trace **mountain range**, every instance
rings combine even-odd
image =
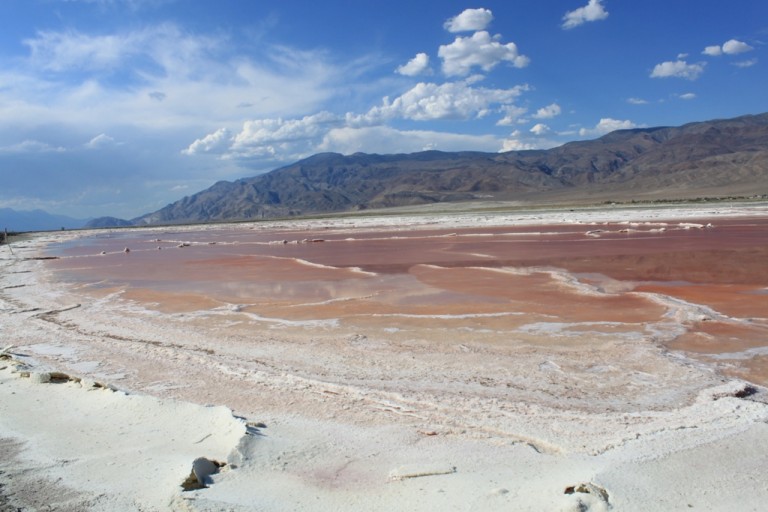
[[[559,204],[593,203],[601,201],[664,200],[730,196],[749,197],[768,194],[768,113],[692,123],[677,127],[642,128],[616,131],[594,140],[573,142],[548,150],[515,151],[500,153],[424,151],[419,153],[386,155],[358,153],[350,155],[322,153],[264,174],[231,182],[221,181],[209,188],[130,221],[134,225],[145,225],[259,219],[462,201],[520,201],[531,204]]]
[[[52,214],[39,209],[26,211],[20,211],[9,208],[0,208],[0,229],[4,229],[10,231],[47,231],[65,229],[76,229],[84,227],[88,222],[88,220],[74,218],[62,215]]]

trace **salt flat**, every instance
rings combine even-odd
[[[768,496],[768,488],[755,477],[768,460],[767,452],[751,448],[768,442],[764,347],[768,346],[764,271],[768,207],[757,206],[595,210],[324,219],[288,222],[42,234],[3,251],[0,326],[14,359],[2,362],[0,436],[16,455],[0,468],[0,493],[16,504],[34,498],[74,509],[219,510],[637,510],[658,509],[757,510]],[[181,490],[196,456],[227,462],[203,490]],[[53,368],[75,378],[62,383],[34,383]],[[126,472],[126,478],[92,470],[94,457]],[[233,412],[216,427],[207,416],[222,406]],[[82,386],[81,379],[113,384],[120,392]],[[115,407],[115,402],[135,399],[141,406]],[[117,441],[152,433],[124,447]],[[41,499],[39,481],[52,482]],[[153,454],[171,465],[148,463]],[[194,445],[203,437],[212,447]],[[35,400],[45,405],[29,412]]]

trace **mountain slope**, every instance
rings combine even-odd
[[[491,200],[570,201],[604,199],[609,200],[681,198],[717,195],[748,195],[768,193],[768,113],[731,119],[687,124],[680,127],[664,127],[615,131],[596,140],[574,142],[549,150],[496,153],[427,151],[413,154],[377,155],[359,153],[347,156],[333,153],[319,154],[263,175],[230,182],[220,182],[208,189],[134,220],[134,224],[146,224],[237,220],[456,201]]]

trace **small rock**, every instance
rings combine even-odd
[[[47,372],[30,372],[29,377],[31,382],[39,384],[45,383],[49,383],[51,380],[51,374]]]

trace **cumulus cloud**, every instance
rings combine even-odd
[[[493,89],[473,86],[466,81],[438,84],[421,82],[394,100],[385,97],[380,106],[374,107],[362,116],[347,116],[352,123],[367,124],[378,124],[389,119],[405,119],[419,121],[425,121],[443,119],[473,119],[485,117],[495,109],[499,110],[514,102],[528,87],[524,85],[506,89]]]
[[[704,63],[690,64],[682,60],[675,61],[667,61],[656,65],[653,70],[650,76],[653,78],[659,78],[676,77],[691,80],[696,80],[704,70]]]
[[[505,105],[501,108],[504,115],[496,124],[499,126],[508,126],[519,123],[528,122],[522,117],[527,113],[527,108],[521,107],[514,105]]]
[[[734,55],[747,52],[753,50],[754,48],[746,43],[735,39],[730,39],[722,45],[714,45],[705,47],[702,53],[709,56],[719,56],[725,54],[730,55]]]
[[[423,74],[427,74],[431,71],[429,67],[429,56],[425,53],[419,53],[406,64],[399,66],[396,70],[397,73],[407,76],[415,76]]]
[[[192,142],[182,153],[187,155],[191,155],[207,153],[224,153],[232,142],[232,133],[226,128],[220,128],[214,132]]]
[[[442,61],[442,70],[448,76],[466,76],[476,67],[488,72],[502,62],[507,62],[518,68],[522,68],[528,65],[530,61],[528,57],[520,54],[515,43],[501,44],[499,35],[491,37],[487,31],[478,31],[470,37],[457,37],[453,43],[439,46],[438,54]]]
[[[519,130],[514,130],[508,137],[503,140],[502,145],[501,152],[546,149],[557,146],[558,143],[548,139],[540,137],[537,133],[536,137],[532,137],[527,133],[522,132]]]
[[[722,49],[720,45],[711,45],[713,46],[708,46],[701,52],[704,54],[710,56],[718,56],[722,54]]]
[[[315,145],[332,127],[340,125],[343,121],[340,117],[328,112],[321,112],[317,114],[305,116],[299,119],[266,119],[247,121],[243,124],[243,128],[234,138],[230,151],[238,157],[262,157],[289,158],[300,157],[312,152]]]
[[[538,123],[532,127],[529,131],[534,134],[538,136],[544,135],[550,131],[550,129],[546,124],[540,123]]]
[[[642,105],[650,103],[647,100],[640,98],[635,97],[631,97],[627,99],[627,102],[634,105]]]
[[[691,100],[696,98],[696,94],[694,93],[684,93],[677,96],[681,99],[686,100]]]
[[[579,130],[579,136],[600,136],[616,130],[630,129],[638,127],[637,125],[631,121],[627,120],[618,120],[610,118],[602,118],[594,128],[587,129],[586,127]]]
[[[400,131],[383,125],[394,120],[427,121],[448,119],[461,120],[482,118],[494,113],[503,113],[506,120],[526,112],[523,108],[515,107],[514,102],[529,87],[522,85],[507,89],[484,88],[472,85],[478,80],[471,78],[463,81],[440,84],[421,82],[395,99],[383,98],[382,103],[363,114],[347,113],[344,117],[326,112],[294,119],[268,118],[245,121],[239,133],[233,134],[226,128],[221,128],[191,143],[182,153],[189,155],[214,154],[225,159],[295,160],[320,151],[356,152],[364,148],[369,151],[386,146],[396,152],[421,150],[429,144],[442,148],[482,147],[494,152],[502,146],[501,141],[492,136],[480,137],[418,130]]]
[[[343,125],[343,118],[327,112],[321,112],[316,114],[294,119],[270,118],[250,120],[244,122],[240,131],[234,135],[228,128],[221,128],[191,143],[182,153],[187,155],[214,154],[226,159],[263,159],[279,161],[288,161],[302,158],[317,151],[317,147],[322,141],[324,136],[334,127]]]
[[[725,54],[733,55],[742,53],[750,51],[754,49],[753,47],[743,42],[733,39],[731,39],[723,44],[722,49]]]
[[[561,108],[558,104],[554,103],[539,109],[532,117],[536,119],[551,119],[561,114]]]
[[[609,13],[605,9],[601,3],[601,0],[589,0],[587,5],[566,13],[563,17],[562,29],[570,29],[581,25],[587,22],[602,20],[608,17]]]
[[[446,21],[444,25],[445,29],[452,33],[483,30],[489,25],[493,18],[492,12],[487,9],[480,8],[476,9],[467,9],[457,16]]]

